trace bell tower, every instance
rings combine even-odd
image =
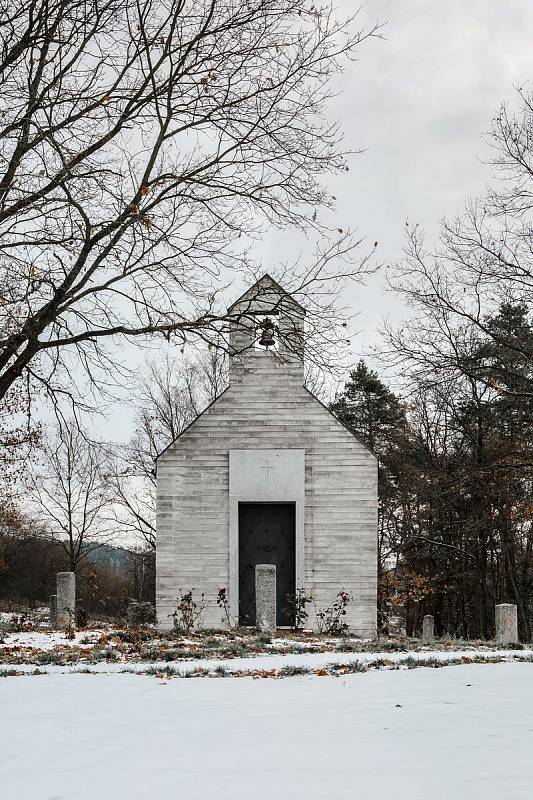
[[[230,329],[230,384],[241,383],[247,374],[252,373],[277,370],[302,385],[304,380],[304,325],[305,309],[269,275],[265,274],[236,301],[227,311],[231,314]]]

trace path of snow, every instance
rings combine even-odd
[[[531,800],[533,783],[533,665],[522,663],[489,665],[467,665],[441,670],[384,671],[338,677],[309,677],[274,680],[233,679],[164,681],[132,675],[59,675],[11,678],[0,681],[0,793],[3,800],[139,800],[173,798],[188,800],[414,800]]]
[[[74,672],[80,669],[87,669],[95,673],[114,673],[126,670],[143,672],[148,668],[160,667],[162,669],[169,667],[181,672],[188,672],[198,668],[205,668],[213,670],[218,666],[222,666],[231,671],[248,670],[263,670],[278,669],[288,666],[302,666],[316,668],[332,663],[341,664],[349,664],[355,662],[367,662],[379,659],[386,659],[393,662],[401,661],[409,657],[422,662],[433,659],[446,661],[464,657],[472,659],[478,655],[487,658],[500,657],[508,659],[533,656],[533,650],[501,650],[425,651],[348,653],[329,652],[323,653],[258,655],[245,658],[217,659],[191,659],[168,662],[101,662],[93,663],[81,660],[75,664],[69,666],[24,664],[20,665],[0,664],[0,669],[12,669],[23,672],[33,672],[37,667],[40,671],[52,674],[60,672]]]

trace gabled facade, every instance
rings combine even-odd
[[[202,617],[204,627],[224,627],[215,599],[219,588],[226,587],[232,620],[255,625],[255,563],[276,563],[279,627],[290,623],[287,599],[299,588],[312,597],[317,610],[332,605],[339,591],[347,591],[351,597],[345,619],[354,634],[366,637],[376,633],[377,527],[377,464],[375,456],[305,388],[303,359],[304,309],[268,276],[264,276],[230,308],[236,320],[232,328],[229,387],[157,460],[157,616],[160,627],[171,627],[178,590],[202,593],[212,602]],[[266,320],[274,322],[275,345],[264,349],[257,342]],[[316,627],[314,611],[308,607],[308,627]]]

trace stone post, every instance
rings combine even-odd
[[[517,606],[512,604],[500,604],[495,606],[496,636],[496,641],[503,643],[511,643],[518,642]]]
[[[435,637],[434,626],[434,617],[431,615],[425,615],[423,619],[423,627],[422,631],[423,635],[423,640],[429,642],[433,641]]]
[[[63,629],[70,624],[75,625],[75,572],[61,572],[57,574],[57,629]]]
[[[57,628],[57,594],[52,594],[49,598],[49,624],[50,628],[55,629]]]
[[[258,564],[255,570],[256,606],[256,625],[259,630],[263,632],[271,632],[276,630],[276,569],[275,565],[267,564]]]
[[[127,614],[128,624],[131,626],[136,625],[137,621],[137,610],[139,605],[138,601],[134,600],[130,600],[128,604]]]

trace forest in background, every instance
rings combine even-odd
[[[414,387],[407,400],[402,400],[361,361],[332,406],[336,414],[379,457],[378,596],[378,619],[382,633],[389,633],[389,616],[404,612],[407,634],[419,631],[424,614],[433,614],[438,633],[469,639],[494,637],[494,605],[500,603],[517,604],[522,639],[530,642],[533,613],[533,419],[531,415],[531,397],[506,395],[482,382],[466,377],[443,387]],[[533,343],[533,331],[522,306],[506,306],[488,325],[496,325],[510,337],[526,337]],[[498,351],[488,342],[484,343],[499,370],[504,359],[512,362],[514,352],[505,347]]]

